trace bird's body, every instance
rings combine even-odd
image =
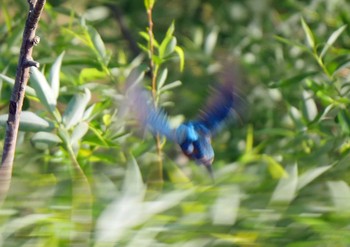
[[[235,102],[235,85],[234,81],[238,78],[224,78],[224,82],[215,86],[207,103],[200,113],[197,120],[189,121],[182,123],[176,128],[171,128],[166,115],[162,109],[157,109],[150,100],[151,98],[147,92],[137,85],[129,89],[129,100],[140,124],[148,129],[155,135],[159,134],[176,143],[180,146],[183,153],[188,157],[200,165],[204,165],[211,174],[211,165],[214,159],[214,151],[211,144],[212,135],[218,131],[232,112]],[[237,75],[231,71],[231,74]]]

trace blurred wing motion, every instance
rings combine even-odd
[[[166,137],[166,138],[171,140],[175,140],[175,130],[170,127],[167,116],[163,110],[158,109],[154,106],[152,98],[148,91],[142,89],[138,83],[134,83],[128,87],[127,93],[128,103],[131,109],[132,110],[141,126],[148,129],[154,135],[159,134]]]
[[[221,83],[214,87],[205,106],[201,111],[198,118],[200,123],[204,125],[207,128],[213,133],[217,132],[222,126],[226,119],[228,119],[233,113],[234,107],[237,108],[238,98],[236,89],[237,83],[239,83],[240,78],[239,77],[236,66],[231,64],[226,65],[221,74],[222,83]]]

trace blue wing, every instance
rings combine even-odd
[[[167,116],[164,111],[155,107],[151,96],[149,92],[142,88],[137,84],[130,86],[127,93],[128,101],[131,108],[141,126],[148,129],[153,135],[159,134],[166,137],[166,138],[175,141],[175,130],[170,127]]]
[[[236,85],[240,80],[235,66],[225,68],[222,74],[222,79],[223,83],[216,84],[213,89],[205,107],[202,109],[199,115],[199,122],[201,123],[212,132],[216,132],[222,126],[225,121],[233,112],[234,106],[236,109],[236,105],[238,98],[236,90]]]

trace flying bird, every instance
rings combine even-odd
[[[212,136],[220,130],[226,121],[236,112],[239,100],[237,96],[236,87],[239,80],[236,66],[228,67],[226,65],[221,75],[222,82],[214,85],[206,104],[200,111],[196,119],[184,122],[176,128],[172,128],[169,123],[167,115],[164,110],[156,107],[150,94],[147,90],[142,88],[138,83],[133,83],[128,89],[128,101],[139,123],[154,135],[158,134],[178,144],[184,154],[199,165],[204,165],[212,177],[213,176],[212,165],[214,158],[214,151],[211,142]]]

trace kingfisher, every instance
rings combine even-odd
[[[128,101],[140,125],[149,130],[154,136],[159,135],[178,144],[183,152],[189,159],[193,160],[199,165],[203,165],[213,178],[212,164],[214,160],[214,151],[211,142],[212,136],[222,129],[225,122],[236,113],[238,103],[239,99],[236,90],[237,81],[239,80],[235,65],[231,68],[225,68],[222,74],[222,83],[218,83],[213,86],[208,99],[206,103],[199,113],[196,119],[184,122],[176,128],[172,128],[169,123],[168,117],[164,110],[156,107],[152,98],[147,90],[142,88],[137,82],[128,88]]]

